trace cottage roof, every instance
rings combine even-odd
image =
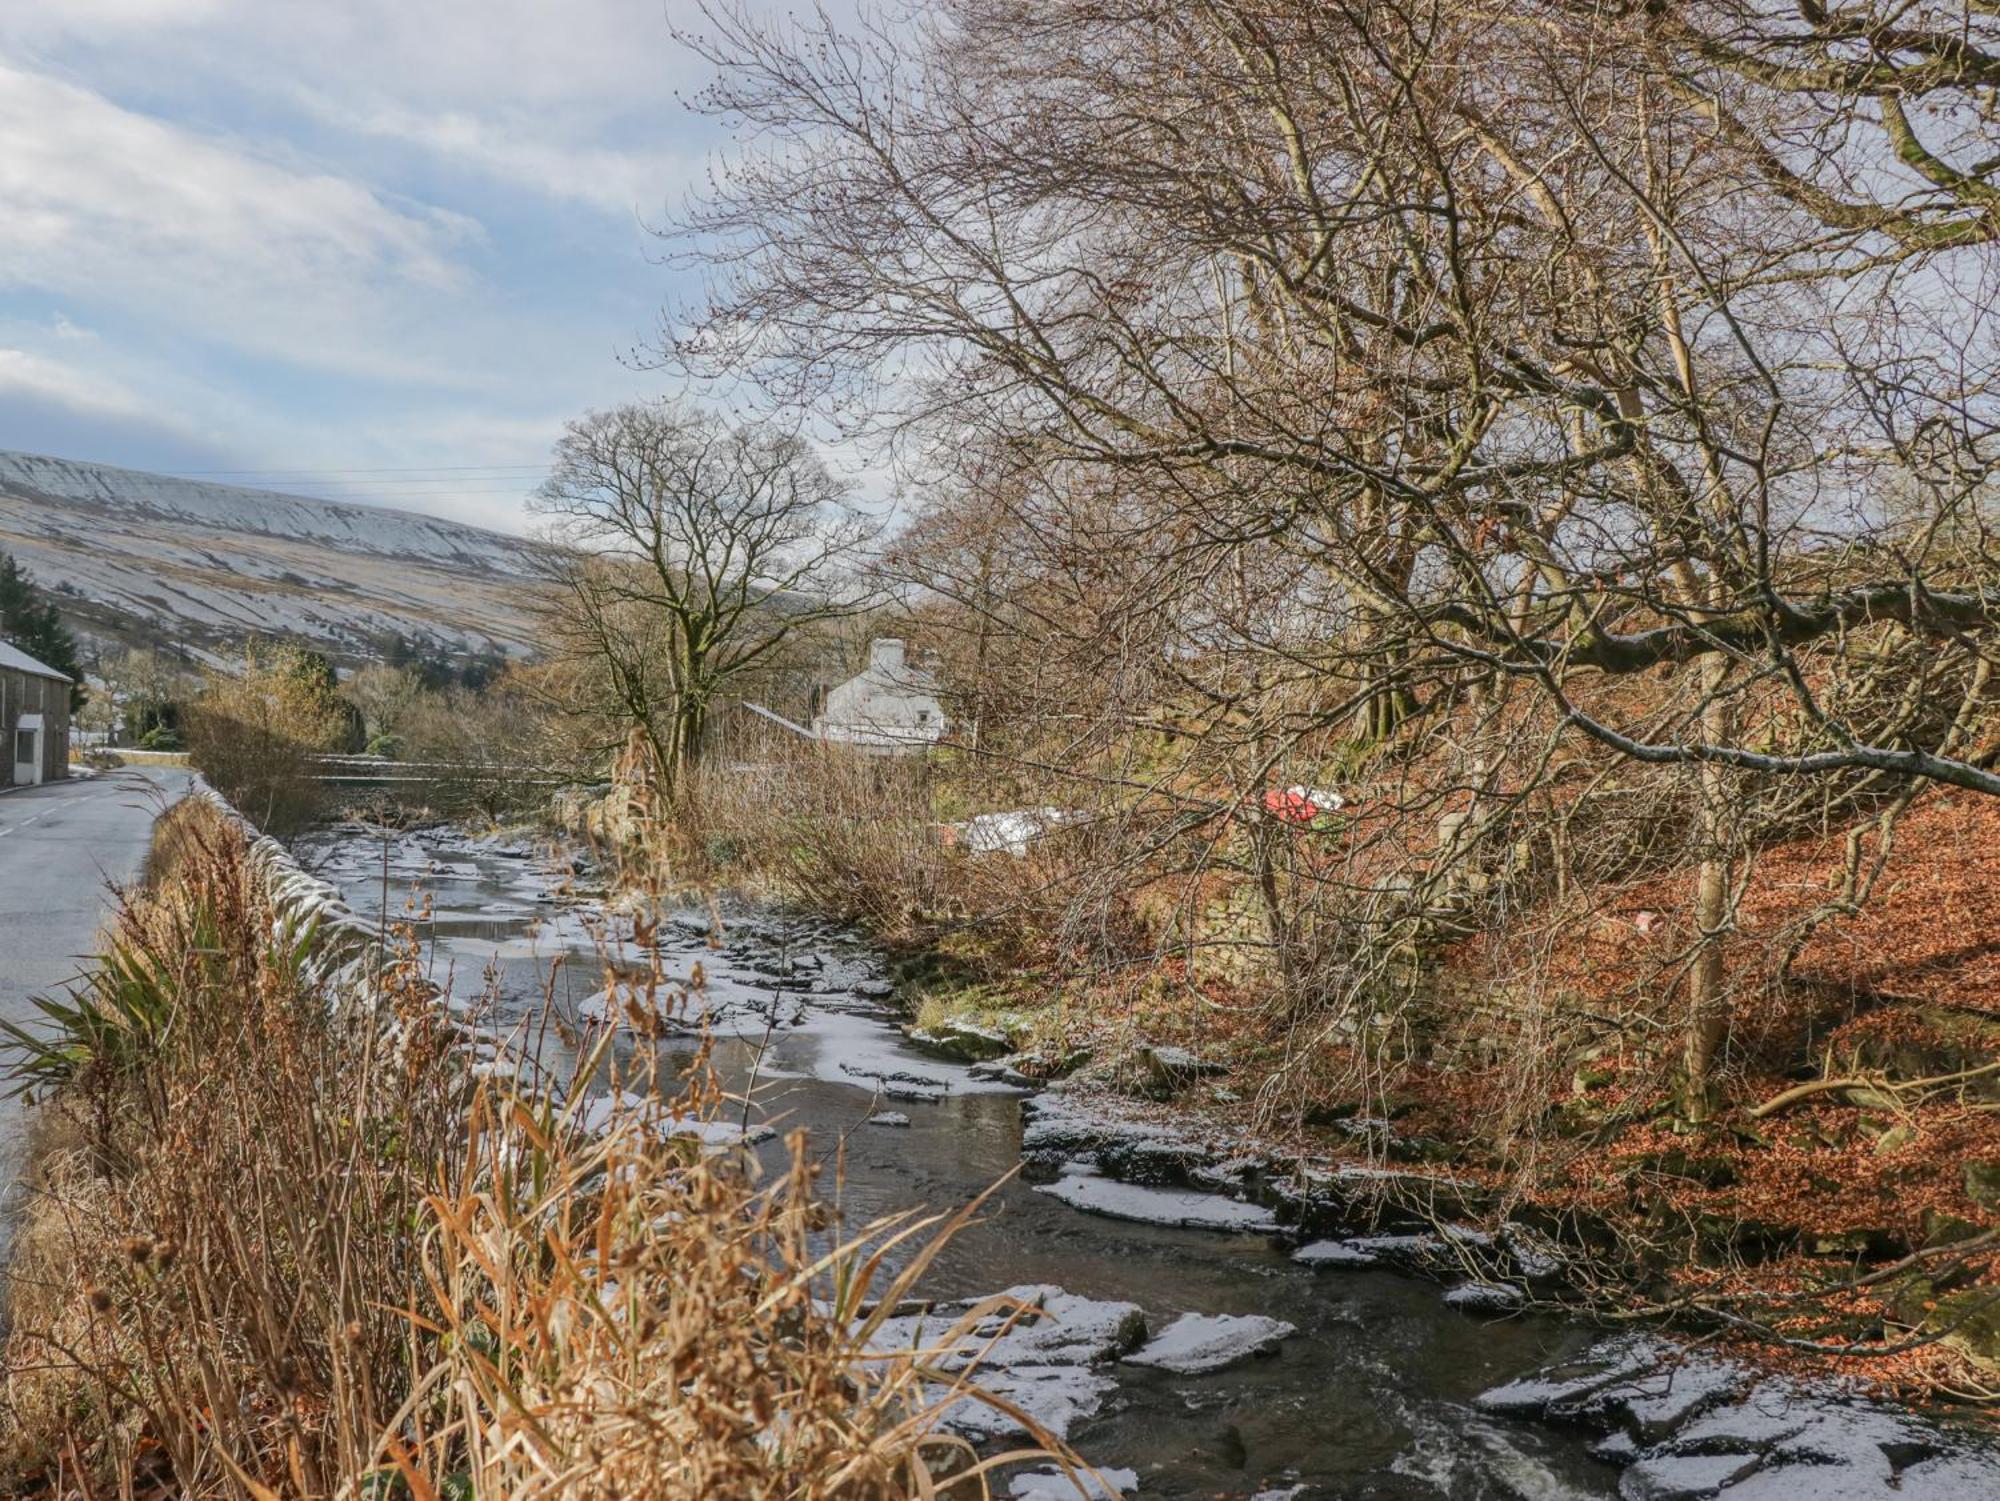
[[[13,671],[67,683],[72,681],[67,675],[43,663],[5,641],[0,639],[0,670]]]
[[[836,694],[844,689],[859,686],[885,687],[898,692],[930,695],[936,691],[936,682],[930,673],[909,663],[904,641],[893,638],[876,638],[870,641],[868,662],[862,671],[829,691]]]

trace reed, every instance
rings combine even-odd
[[[158,881],[130,897],[106,937],[101,967],[71,1009],[85,1021],[14,1041],[12,1076],[42,1096],[40,1140],[14,1256],[0,1435],[7,1492],[75,1497],[600,1498],[983,1496],[994,1465],[940,1428],[944,1407],[979,1393],[975,1373],[943,1374],[919,1351],[876,1351],[870,1339],[972,1210],[844,1227],[802,1135],[769,1174],[747,1150],[713,1151],[675,1131],[685,1120],[714,1120],[727,1102],[705,1062],[683,1077],[626,1079],[586,1108],[585,1081],[613,1070],[608,1036],[581,1039],[573,1074],[477,1070],[410,945],[390,968],[369,1021],[337,1002],[301,961],[313,933],[270,910],[237,834],[207,810],[185,804],[162,823]],[[103,1025],[134,974],[145,979],[144,1028]]]

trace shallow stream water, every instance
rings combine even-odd
[[[1446,1307],[1436,1284],[1389,1272],[1314,1272],[1270,1237],[1126,1222],[1078,1211],[1016,1177],[947,1251],[924,1284],[931,1297],[979,1296],[1022,1284],[1053,1284],[1077,1295],[1139,1304],[1154,1334],[1181,1313],[1266,1315],[1297,1326],[1274,1355],[1192,1378],[1120,1364],[1098,1414],[1077,1420],[1068,1437],[1091,1463],[1135,1470],[1143,1497],[1511,1498],[1536,1501],[1620,1495],[1621,1471],[1591,1456],[1592,1434],[1484,1414],[1471,1405],[1475,1395],[1579,1353],[1595,1336],[1568,1322],[1531,1317],[1487,1320]],[[1020,1164],[1023,1092],[911,1050],[897,1029],[877,958],[862,944],[810,921],[762,911],[724,914],[720,949],[709,946],[707,915],[690,912],[663,926],[658,942],[667,973],[682,977],[697,959],[705,969],[720,1069],[733,1089],[755,1081],[753,1119],[809,1129],[817,1148],[845,1139],[843,1205],[849,1225],[892,1211],[954,1209]],[[429,915],[418,928],[438,980],[459,996],[494,996],[493,1025],[504,1030],[532,1022],[546,1004],[573,1015],[604,988],[607,932],[590,904],[557,894],[565,873],[528,845],[439,833],[392,835],[352,831],[320,839],[302,854],[365,918],[403,919],[417,902]],[[884,1111],[908,1116],[907,1127],[867,1123]],[[776,1138],[757,1149],[775,1162],[784,1149]],[[613,940],[611,959],[639,958]]]

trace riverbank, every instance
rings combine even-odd
[[[1461,1241],[1434,1261],[1443,1272],[1495,1285],[1479,1295],[1504,1304],[1647,1316],[1761,1348],[1759,1357],[1803,1370],[1815,1363],[1916,1400],[1987,1392],[2000,1377],[2000,1235],[1995,1229],[1993,1165],[2000,1157],[2000,1119],[1978,1104],[1881,1119],[1839,1101],[1806,1099],[1770,1127],[1731,1118],[1694,1126],[1617,1088],[1610,1070],[1577,1077],[1552,1106],[1576,1122],[1526,1161],[1511,1150],[1481,1076],[1447,1066],[1415,1070],[1371,1101],[1274,1102],[1269,1092],[1272,1036],[1212,992],[1194,1006],[1170,982],[1153,989],[980,985],[961,991],[933,982],[911,1030],[920,1043],[1063,1083],[1065,1108],[1029,1132],[1051,1143],[1050,1161],[1075,1148],[1096,1156],[1107,1178],[1139,1184],[1222,1188],[1252,1199],[1310,1232],[1351,1234],[1463,1224],[1534,1247],[1525,1257],[1489,1256]],[[1102,1191],[1082,1182],[1067,1190],[1083,1201]]]
[[[951,757],[884,770],[805,756],[698,783],[684,819],[662,821],[621,790],[567,807],[568,822],[618,859],[633,889],[738,887],[862,925],[895,955],[900,997],[921,1036],[1095,1100],[1101,1113],[1233,1144],[1224,1152],[1343,1178],[1361,1200],[1345,1217],[1424,1214],[1439,1201],[1490,1230],[1511,1217],[1562,1249],[1567,1276],[1513,1289],[1559,1308],[1671,1319],[1805,1367],[1819,1361],[1905,1397],[1991,1403],[2000,1388],[2000,1020],[1991,1009],[1993,948],[1983,937],[2000,833],[2000,805],[1933,792],[1902,810],[1893,841],[1875,822],[1801,833],[1765,846],[1720,951],[1731,1010],[1708,1099],[1691,1105],[1684,1066],[1687,959],[1704,945],[1679,908],[1689,872],[1637,861],[1622,885],[1561,892],[1460,871],[1436,852],[1460,817],[1358,787],[1351,803],[1304,820],[1246,811],[1181,847],[1116,821],[1041,814],[1008,822],[1011,842],[974,838],[982,822],[936,823],[984,788],[977,769]],[[1246,875],[1266,856],[1349,901],[1304,936]],[[1839,905],[1842,875],[1857,848],[1885,862],[1867,902]],[[1402,859],[1443,872],[1443,887],[1397,885]],[[1317,967],[1287,971],[1274,932]]]
[[[228,1269],[243,1202],[282,1204],[280,1239],[335,1219],[368,1244],[377,1209],[433,1228],[382,1242],[444,1252],[457,1245],[444,1211],[500,1246],[550,1213],[597,1234],[596,1183],[631,1171],[677,1185],[700,1163],[719,1202],[738,1205],[745,1150],[772,1187],[818,1176],[805,1242],[817,1256],[843,1235],[897,1213],[980,1210],[933,1255],[912,1242],[887,1247],[868,1360],[920,1337],[963,1376],[969,1338],[986,1350],[974,1375],[1006,1408],[924,1387],[941,1439],[1002,1452],[1026,1431],[1009,1409],[1077,1447],[1109,1483],[1168,1498],[1368,1495],[1441,1501],[1713,1494],[1815,1483],[1853,1496],[1954,1497],[2000,1476],[2000,1459],[1952,1427],[1664,1335],[1619,1338],[1497,1298],[1494,1289],[1548,1275],[1538,1242],[1447,1197],[1450,1165],[1361,1161],[1328,1170],[1274,1154],[1187,1109],[1196,1090],[1227,1090],[1194,1053],[1152,1057],[1178,1080],[1173,1099],[1143,1101],[1093,1088],[1088,1064],[1053,1090],[1028,1076],[1034,1058],[969,1060],[999,1038],[912,1039],[891,963],[854,931],[791,911],[725,902],[699,908],[607,906],[592,868],[519,835],[354,827],[308,842],[296,887],[361,931],[404,934],[396,1034],[439,1073],[353,1066],[370,1030],[299,1030],[292,1006],[259,1007],[251,1035],[240,1004],[195,1027],[172,1134],[131,1139],[108,1201],[84,1142],[60,1147],[44,1174],[50,1215],[28,1270],[49,1299],[40,1345],[13,1348],[17,1372],[81,1350],[57,1405],[84,1463],[104,1467],[109,1445],[175,1474],[209,1456],[217,1431],[188,1430],[174,1452],[134,1445],[157,1419],[104,1420],[124,1397],[90,1378],[89,1357],[127,1360],[157,1401],[207,1338],[170,1295],[191,1263]],[[276,1336],[220,1330],[244,1421],[226,1426],[234,1462],[281,1458],[289,1430],[325,1446],[355,1392],[338,1373],[442,1365],[477,1387],[494,1325],[449,1327],[384,1364],[356,1365],[318,1290],[406,1285],[411,1268],[306,1262],[310,1289],[259,1283],[270,1306],[300,1313]],[[355,1185],[464,1182],[464,1134],[409,1134],[424,1101],[471,1099],[503,1070],[564,1083],[510,1123],[488,1116],[486,1161],[550,1162],[551,1139],[579,1152],[570,1188],[496,1221],[475,1194],[370,1210]],[[499,1325],[505,1361],[558,1358],[528,1315],[597,1290],[596,1255],[575,1264],[582,1282],[534,1281]],[[448,1433],[385,1421],[372,1440],[438,1438],[405,1458],[442,1484],[467,1464]],[[1038,1463],[1002,1471],[996,1494],[1070,1501],[1087,1492]],[[1389,1173],[1430,1182],[1426,1213],[1400,1218],[1378,1191]],[[274,1073],[302,1037],[343,1067]],[[411,1333],[373,1297],[363,1343]],[[151,1320],[191,1343],[153,1354],[131,1331]],[[700,1360],[758,1359],[755,1330],[744,1344],[705,1349]],[[1028,1310],[1009,1331],[988,1321],[997,1294]],[[312,1124],[365,1122],[337,1153]],[[657,1422],[672,1392],[624,1390]],[[150,1197],[171,1181],[200,1221]],[[683,1494],[646,1476],[624,1494]],[[387,1158],[352,1153],[403,1137]],[[680,1199],[644,1209],[688,1219]],[[661,1283],[687,1286],[681,1260]]]
[[[1689,1423],[1739,1402],[1837,1426],[1871,1412],[1904,1434],[1897,1452],[1965,1464],[1963,1439],[1841,1388],[1761,1375],[1755,1366],[1664,1340],[1649,1374],[1624,1361],[1624,1385],[1573,1416],[1565,1399],[1538,1415],[1513,1398],[1487,1412],[1480,1398],[1523,1381],[1587,1380],[1599,1334],[1583,1322],[1482,1305],[1449,1289],[1516,1275],[1527,1239],[1484,1243],[1435,1196],[1429,1214],[1400,1220],[1350,1182],[1318,1184],[1316,1198],[1277,1192],[1297,1159],[1246,1162],[1242,1134],[1197,1124],[1187,1110],[1197,1089],[1226,1089],[1219,1079],[1192,1082],[1172,1101],[1142,1101],[1089,1088],[1091,1069],[1049,1092],[1008,1062],[966,1056],[1008,1045],[992,1037],[926,1053],[910,1042],[893,964],[852,930],[792,910],[734,904],[658,911],[640,943],[596,902],[593,873],[545,872],[528,844],[436,832],[387,835],[354,830],[313,856],[362,914],[415,910],[435,978],[460,995],[493,992],[487,1023],[496,1037],[542,1015],[552,1061],[592,1022],[617,1017],[618,1050],[690,1060],[706,1045],[645,1001],[655,967],[670,986],[700,970],[710,1056],[735,1100],[729,1118],[770,1157],[793,1126],[808,1128],[851,1221],[921,1205],[940,1209],[972,1201],[1028,1158],[1026,1177],[1005,1184],[928,1270],[928,1293],[945,1301],[1016,1287],[1054,1288],[1097,1309],[1135,1309],[1154,1339],[1188,1315],[1291,1325],[1273,1352],[1194,1377],[1124,1364],[1108,1342],[1091,1358],[1041,1368],[1054,1416],[1092,1462],[1133,1473],[1144,1495],[1371,1494],[1414,1497],[1615,1495],[1627,1465],[1649,1457],[1642,1479],[1708,1445],[1707,1427],[1682,1440],[1649,1405],[1641,1443],[1621,1403],[1684,1388],[1713,1363],[1742,1370],[1742,1379],[1708,1378],[1681,1415]],[[1807,1449],[1765,1436],[1763,1450],[1738,1449],[1738,1472],[1797,1476]],[[1860,1448],[1817,1477],[1864,1495],[1895,1495]],[[600,958],[607,934],[619,935],[623,983],[607,985]],[[1421,1163],[1392,1165],[1439,1179],[1450,1169]],[[1329,1240],[1343,1247],[1296,1260],[1305,1246]],[[1108,1207],[1096,1194],[1149,1190]]]
[[[8,1494],[254,1496],[909,1496],[979,1468],[970,1446],[941,1423],[945,1410],[987,1403],[974,1366],[935,1377],[885,1327],[949,1229],[949,1216],[850,1225],[836,1240],[803,1143],[777,1144],[767,1172],[750,1170],[708,1068],[662,1073],[600,1041],[560,1071],[516,1037],[482,1035],[486,1009],[435,974],[412,912],[371,929],[339,893],[274,855],[223,809],[193,798],[161,819],[147,887],[128,894],[79,997],[45,1006],[40,1041],[13,1049],[10,1077],[37,1095],[43,1125],[11,1277],[0,1447]],[[981,1301],[944,1320],[940,1338],[1034,1330],[1054,1316],[1026,1298]],[[345,939],[358,932],[386,938],[385,953],[361,967]],[[869,1258],[886,1238],[905,1252],[896,1267]]]

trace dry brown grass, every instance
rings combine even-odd
[[[477,1077],[413,961],[391,973],[377,1025],[335,1007],[301,960],[311,943],[268,908],[236,834],[187,805],[165,823],[154,889],[130,902],[106,941],[107,963],[157,989],[156,1021],[73,1058],[43,1111],[51,1119],[17,1250],[1,1426],[8,1494],[267,1498],[984,1496],[991,1465],[937,1428],[940,1410],[973,1388],[928,1369],[920,1352],[870,1351],[879,1313],[906,1297],[958,1215],[843,1230],[817,1189],[818,1167],[795,1139],[787,1172],[766,1178],[746,1152],[708,1153],[667,1129],[676,1118],[712,1116],[721,1095],[704,1066],[684,1081],[626,1080],[608,1124],[578,1120],[579,1078],[611,1067],[607,1040],[586,1041],[580,1075],[559,1086]]]
[[[661,890],[747,888],[860,928],[889,948],[943,955],[962,979],[987,979],[1096,970],[1152,957],[1157,934],[1136,912],[1130,830],[1086,817],[1028,845],[1025,853],[973,852],[961,833],[969,791],[964,768],[937,758],[872,756],[838,747],[781,742],[754,762],[704,766],[691,777],[674,806],[630,818],[625,839],[610,841],[623,886]]]
[[[859,924],[889,941],[908,941],[937,915],[953,908],[958,873],[938,834],[926,764],[922,758],[877,757],[809,744],[781,751],[752,766],[705,766],[695,774],[671,817],[654,828],[650,855],[678,879],[748,878],[828,916]]]

